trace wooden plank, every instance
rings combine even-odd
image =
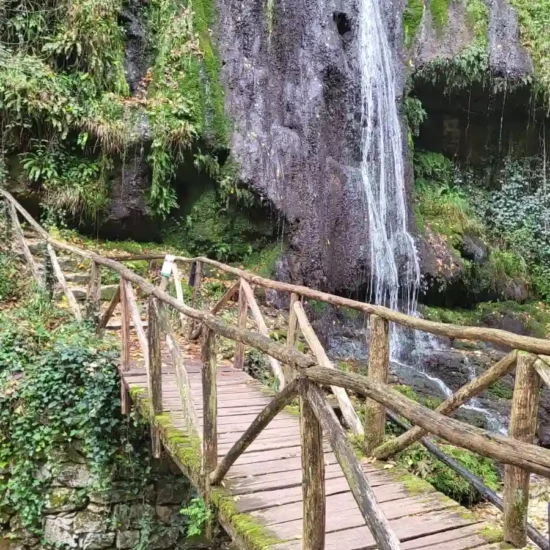
[[[523,353],[519,353],[517,363],[515,385],[512,403],[509,431],[509,435],[522,442],[532,443],[536,434],[538,408],[540,389],[540,378],[537,372],[533,367],[537,357]],[[530,473],[523,469],[506,464],[505,470],[503,496],[504,508],[504,540],[519,548],[525,547],[527,541],[527,519],[529,496]]]
[[[455,514],[442,514],[435,513],[422,516],[413,516],[400,519],[392,524],[399,539],[406,541],[441,532],[449,529],[453,530],[459,527],[471,524],[474,522]],[[357,549],[374,550],[376,547],[376,543],[368,528],[365,526],[342,531],[338,531],[327,534],[326,541],[327,549],[344,550],[359,550]]]
[[[240,495],[237,504],[238,509],[243,512],[251,512],[273,507],[278,508],[286,504],[297,503],[302,507],[302,488],[300,486],[266,491],[261,491],[248,495]],[[380,484],[377,493],[377,497],[380,503],[406,498],[410,496],[407,491],[401,483],[396,482],[389,484]],[[325,493],[327,497],[337,494],[350,494],[349,485],[344,477],[337,477],[332,479],[327,479],[325,485]]]
[[[176,296],[178,301],[182,304],[184,304],[184,297],[182,285],[178,267],[175,261],[172,266],[172,274],[174,281],[176,292]],[[185,315],[180,312],[179,315],[182,333],[185,334],[186,320]]]
[[[219,484],[235,462],[255,440],[258,436],[270,423],[283,408],[291,402],[297,393],[299,388],[298,382],[291,384],[275,397],[253,420],[249,427],[229,450],[214,472],[211,474],[210,481],[213,485]]]
[[[236,464],[231,468],[226,477],[229,479],[235,479],[245,477],[267,474],[273,474],[281,472],[287,472],[293,470],[301,470],[301,458],[299,453],[287,458],[276,458],[272,460],[266,460],[259,462],[244,464]],[[336,458],[332,455],[325,453],[324,461],[326,466],[337,463]]]
[[[420,549],[427,550],[467,550],[471,548],[476,548],[483,544],[487,541],[479,535],[481,528],[478,524],[474,524],[461,527],[447,530],[434,534],[428,535],[402,543],[403,550],[416,550]]]
[[[129,328],[130,316],[126,292],[126,288],[124,279],[120,279],[121,315],[121,341],[122,345],[121,364],[121,368],[122,374],[130,368],[130,347]],[[130,398],[125,384],[121,383],[121,404],[122,414],[128,414],[130,409]]]
[[[244,478],[230,479],[226,481],[227,485],[230,489],[232,494],[237,495],[244,494],[248,494],[260,491],[268,491],[274,489],[282,489],[290,487],[297,487],[302,485],[302,474],[301,470],[291,470],[293,471],[273,472],[261,475],[250,475]],[[325,479],[332,479],[343,476],[340,466],[337,464],[332,464],[325,467]],[[295,504],[297,510],[291,519],[303,519],[303,504],[300,502]],[[265,517],[262,516],[263,523],[266,523]],[[356,509],[357,507],[352,496],[352,500]]]
[[[191,304],[191,308],[196,308],[198,302],[200,287],[202,280],[202,264],[200,261],[196,261],[192,266],[190,280],[192,277],[192,284],[193,290]],[[189,327],[188,336],[191,337],[196,329],[196,320],[191,318],[189,323]]]
[[[261,334],[269,338],[269,330],[255,298],[252,288],[247,281],[241,280],[241,290],[244,292],[248,306],[251,312],[260,333]],[[275,378],[279,381],[279,390],[283,389],[285,385],[285,379],[281,365],[275,358],[268,356],[268,359]]]
[[[550,357],[544,357],[543,360],[539,359],[535,362],[534,367],[544,383],[550,388],[550,365],[547,363],[550,363]]]
[[[389,376],[390,345],[389,340],[389,323],[380,317],[373,315],[370,319],[370,338],[368,372],[368,377],[372,380],[380,383],[387,384]],[[367,429],[365,435],[365,451],[367,455],[384,442],[386,419],[386,411],[384,406],[371,399],[366,399],[366,423]]]
[[[307,317],[303,305],[299,302],[295,302],[294,307],[300,328],[308,344],[320,365],[325,368],[334,369],[332,362],[329,359],[322,345],[314,331]],[[346,390],[335,385],[330,387],[338,401],[343,416],[347,424],[355,434],[363,436],[364,430],[360,420],[354,409]]]
[[[148,373],[149,367],[149,362],[148,355],[149,357],[147,338],[142,325],[141,317],[135,297],[133,288],[130,281],[124,281],[126,298],[128,309],[134,325],[143,356],[145,365],[145,369]]]
[[[381,507],[388,519],[393,521],[392,526],[396,524],[396,520],[419,514],[426,516],[432,513],[438,513],[458,507],[458,504],[431,497],[431,500],[421,499],[417,497],[409,497],[384,503]],[[330,506],[327,502],[327,524],[326,529],[327,533],[360,527],[365,525],[365,521],[357,506],[351,493],[345,493],[331,497]],[[302,534],[301,519],[289,520],[285,507],[280,507],[275,510],[279,513],[279,520],[269,525],[281,539],[288,539],[294,536]]]
[[[431,496],[407,496],[395,499],[385,500],[381,503],[382,508],[389,519],[394,520],[406,516],[458,507],[459,505],[449,499],[443,499]],[[296,532],[300,532],[300,522],[303,517],[303,506],[299,501],[258,511],[251,514],[268,526],[283,522],[293,523]],[[359,512],[353,495],[349,491],[327,497],[327,518],[337,518],[340,511],[344,513],[353,517],[354,526],[365,525],[364,520]],[[346,528],[343,523],[327,524],[327,532]],[[233,484],[230,488],[233,492]]]

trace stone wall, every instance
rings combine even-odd
[[[173,549],[189,542],[185,538],[185,528],[186,518],[180,514],[180,510],[193,496],[190,484],[168,457],[156,462],[146,483],[131,478],[132,471],[126,476],[118,476],[104,489],[98,490],[96,479],[76,445],[60,456],[55,470],[44,467],[39,475],[49,487],[42,525],[43,535],[37,534],[24,527],[20,514],[15,511],[0,508],[0,550],[22,550],[54,547],[59,548],[79,548],[91,550],[112,549]],[[3,475],[10,475],[6,470]]]

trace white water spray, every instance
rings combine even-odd
[[[408,312],[414,314],[420,282],[419,262],[413,238],[408,231],[405,185],[403,138],[397,104],[397,91],[394,58],[382,17],[379,0],[361,0],[359,44],[360,52],[362,108],[362,151],[361,174],[364,188],[365,208],[368,217],[371,272],[371,297],[375,302],[398,310],[398,299],[402,296]]]

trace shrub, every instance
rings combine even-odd
[[[431,484],[439,491],[463,505],[474,505],[482,500],[479,494],[464,478],[435,458],[419,444],[415,444],[399,454],[397,458],[397,463]],[[447,445],[442,445],[441,450],[453,457],[475,475],[481,478],[488,487],[494,490],[498,490],[500,482],[499,475],[493,460],[479,456],[466,450]]]

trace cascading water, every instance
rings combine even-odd
[[[379,0],[361,0],[359,41],[361,72],[362,120],[362,150],[361,177],[364,188],[365,210],[368,217],[371,277],[371,298],[377,303],[397,310],[400,296],[402,296],[408,312],[414,313],[420,281],[419,261],[413,238],[408,231],[406,200],[403,142],[400,119],[397,107],[397,93],[395,63],[381,12]]]
[[[370,252],[371,298],[375,303],[397,310],[400,304],[407,313],[415,315],[420,281],[420,271],[419,260],[413,237],[409,232],[406,202],[403,139],[401,123],[397,105],[396,60],[388,38],[379,0],[360,0],[359,56],[361,75],[361,101],[362,145],[361,178],[364,189],[364,210],[368,219]],[[392,362],[398,369],[412,369],[435,384],[445,397],[450,397],[451,391],[441,379],[428,375],[420,363],[413,366],[402,361],[401,344],[407,337],[406,331],[393,327],[391,340]],[[437,343],[433,337],[414,336],[417,359],[429,349],[437,348]],[[484,413],[491,428],[501,431],[499,420],[476,401],[466,407]]]

